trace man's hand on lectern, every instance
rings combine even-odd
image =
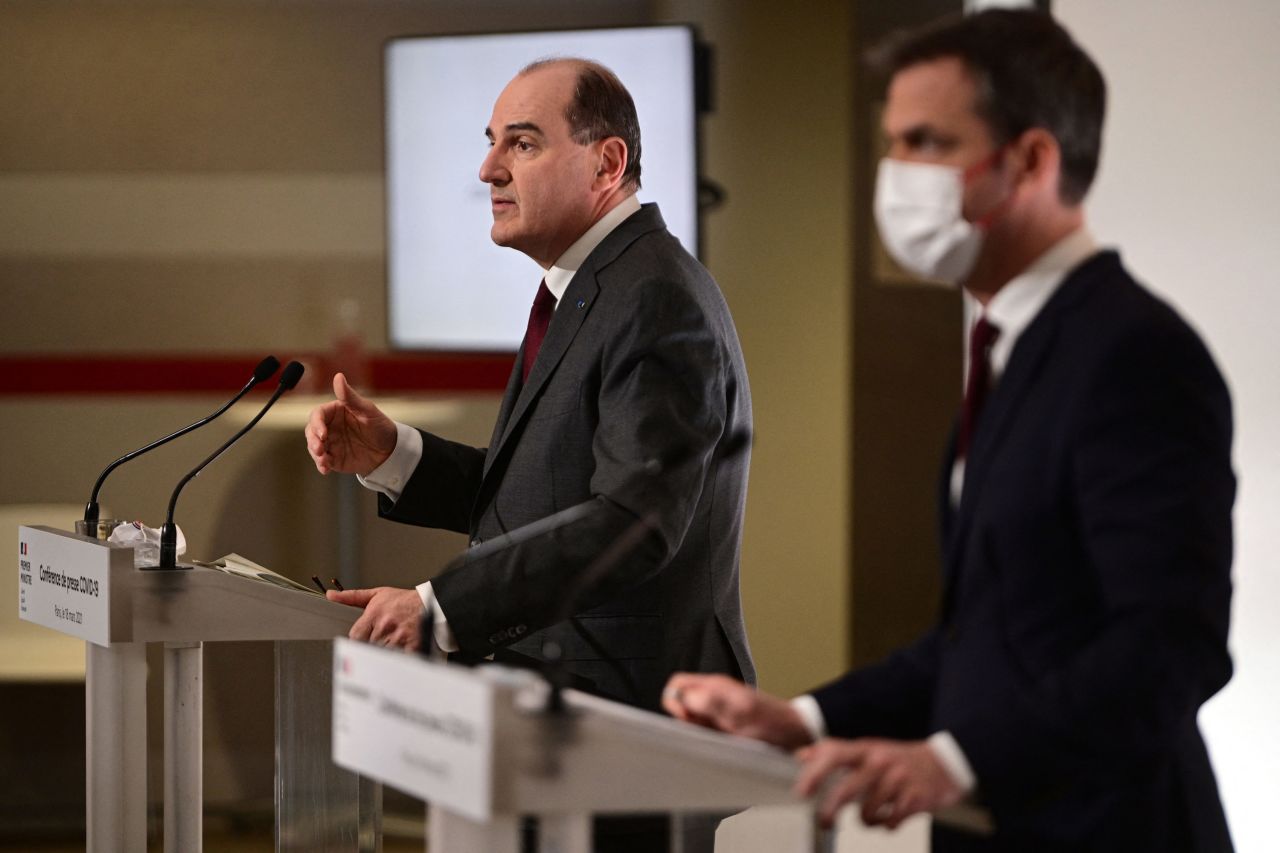
[[[673,717],[730,733],[761,740],[788,749],[795,749],[810,743],[812,738],[800,715],[789,702],[723,675],[677,673],[669,679],[662,696],[662,705]]]
[[[364,608],[364,612],[349,630],[349,638],[385,646],[398,646],[412,652],[419,649],[419,625],[425,608],[417,590],[386,587],[371,588],[341,591],[330,590],[325,594],[329,600],[348,605]]]
[[[316,407],[311,413],[305,431],[308,451],[321,474],[333,471],[367,476],[384,462],[396,448],[397,430],[395,423],[349,385],[343,373],[335,373],[333,381],[335,400]]]

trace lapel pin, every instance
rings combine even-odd
[[[586,304],[586,299],[579,299],[576,304],[578,309],[583,309]]]

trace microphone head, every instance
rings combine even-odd
[[[303,365],[297,361],[292,361],[284,368],[279,381],[279,387],[284,391],[288,391],[292,389],[296,386],[303,374],[305,369]]]
[[[268,379],[279,369],[279,361],[273,356],[269,355],[262,360],[254,370],[252,382],[256,384]]]

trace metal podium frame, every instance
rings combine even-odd
[[[371,851],[380,849],[381,786],[332,767],[326,748],[318,750],[328,767],[316,767],[315,743],[327,744],[332,655],[327,642],[346,633],[361,611],[308,593],[200,567],[159,570],[134,569],[133,550],[46,526],[28,529],[109,550],[109,633],[107,646],[86,642],[86,750],[87,842],[90,853],[134,853],[147,847],[146,643],[162,643],[164,648],[164,848],[167,853],[198,853],[202,848],[203,643],[207,642],[276,640],[276,850]],[[326,819],[349,824],[336,833],[344,842],[331,845],[323,836]],[[308,807],[290,808],[292,791],[304,785]]]

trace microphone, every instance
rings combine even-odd
[[[179,481],[170,498],[166,520],[161,529],[160,553],[158,569],[176,569],[176,546],[177,530],[174,520],[176,503],[181,492],[186,484],[256,425],[282,395],[295,387],[304,372],[304,366],[296,361],[291,361],[283,370],[277,387],[268,401],[253,419]]]
[[[107,476],[120,465],[205,425],[223,414],[259,383],[271,377],[279,367],[279,361],[273,356],[267,356],[257,365],[248,383],[223,406],[211,414],[181,429],[117,459],[104,469],[97,480],[85,508],[84,521],[87,527],[91,528],[98,522],[100,511],[98,500],[99,493]]]

